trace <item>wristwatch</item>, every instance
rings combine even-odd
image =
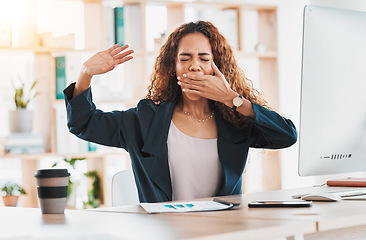
[[[241,106],[243,103],[244,102],[243,97],[242,95],[239,95],[233,99],[233,108],[232,106],[231,111],[235,112],[237,108]]]

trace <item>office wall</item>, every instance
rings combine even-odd
[[[301,0],[295,1],[287,0],[278,1],[278,21],[279,65],[280,100],[280,108],[282,113],[293,121],[299,130],[300,107],[301,66],[302,46],[302,14],[304,6],[308,4],[308,0]],[[309,183],[309,179],[300,178],[298,175],[298,142],[295,145],[287,149],[281,150],[282,168],[282,188],[289,188],[301,185],[307,186],[313,183]]]

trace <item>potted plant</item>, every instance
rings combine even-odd
[[[10,111],[9,119],[10,131],[12,133],[28,133],[32,132],[33,118],[33,111],[28,110],[27,107],[29,103],[37,94],[34,88],[37,82],[38,81],[34,81],[29,89],[27,90],[23,81],[19,87],[15,87],[14,102],[15,102],[16,110]]]
[[[22,187],[15,183],[14,183],[9,182],[4,185],[3,185],[1,189],[2,193],[2,198],[5,206],[11,206],[15,207],[17,204],[18,199],[21,194],[26,194],[26,192]]]
[[[83,175],[88,178],[91,186],[87,188],[89,188],[87,201],[82,200],[83,208],[87,208],[90,206],[95,208],[99,207],[101,202],[101,188],[100,177],[96,171],[89,171],[83,174]],[[74,179],[70,177],[68,182],[67,205],[68,208],[77,208],[78,202],[76,195],[79,191],[77,188],[80,187],[80,179]],[[72,167],[72,169],[76,170],[76,162],[85,160],[87,158],[64,158],[63,161],[68,164]],[[55,162],[52,166],[52,168],[57,166],[59,162]]]

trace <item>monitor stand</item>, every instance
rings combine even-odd
[[[366,187],[366,178],[353,178],[349,177],[349,178],[338,179],[332,180],[328,180],[327,183],[328,186],[332,186],[349,187]]]

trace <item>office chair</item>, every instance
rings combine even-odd
[[[131,205],[139,204],[138,192],[136,186],[133,173],[132,170],[125,170],[118,172],[113,176],[112,181],[112,206],[116,206]]]

